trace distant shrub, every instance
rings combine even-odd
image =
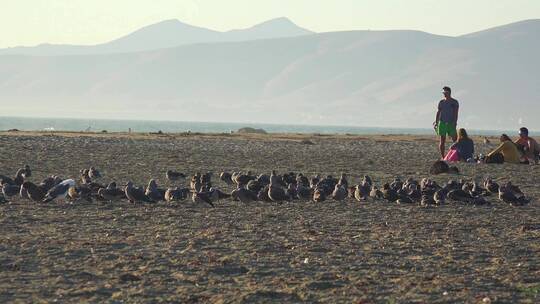
[[[263,129],[259,129],[248,127],[244,127],[237,130],[237,133],[244,134],[267,134],[267,132]]]

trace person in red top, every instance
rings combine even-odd
[[[529,132],[527,128],[521,127],[519,133],[520,138],[514,142],[523,154],[523,156],[529,163],[533,164],[538,164],[540,153],[540,147],[537,141],[529,136]]]

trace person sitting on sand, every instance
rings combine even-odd
[[[522,152],[525,161],[531,163],[538,164],[540,153],[540,146],[537,141],[529,136],[529,132],[527,128],[523,127],[519,131],[519,135],[520,137],[515,143],[520,151]]]
[[[460,161],[464,161],[469,162],[473,161],[474,149],[474,144],[473,140],[469,138],[467,132],[463,127],[458,130],[458,136],[457,141],[450,148],[450,150],[456,150]]]
[[[439,102],[435,120],[433,124],[437,134],[440,138],[439,145],[439,150],[442,158],[444,159],[445,155],[445,151],[446,137],[450,136],[455,143],[457,138],[456,129],[458,119],[459,103],[457,100],[451,97],[451,88],[445,86],[443,89],[443,94],[445,98]]]
[[[520,153],[518,149],[516,144],[514,144],[510,138],[506,134],[502,134],[500,138],[501,144],[494,150],[487,155],[486,159],[486,163],[501,163],[505,162],[519,164],[520,162]]]

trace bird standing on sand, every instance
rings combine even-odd
[[[499,187],[499,199],[504,202],[510,205],[515,206],[522,206],[527,204],[531,201],[530,200],[524,196],[516,196],[514,192],[506,186],[503,186]]]
[[[238,185],[236,186],[241,186],[245,185],[250,181],[254,179],[255,179],[253,175],[252,177],[251,171],[247,171],[247,173],[246,174],[238,173],[234,172],[232,176],[232,180]]]
[[[372,185],[368,179],[364,179],[357,187],[358,193],[362,200],[367,200],[367,199],[369,196],[371,191]],[[356,197],[356,190],[355,192],[355,199]]]
[[[472,187],[469,192],[471,195],[472,196],[476,197],[477,196],[489,196],[490,194],[487,190],[483,188],[475,181],[472,182]]]
[[[472,198],[470,194],[467,192],[461,189],[456,189],[449,191],[447,194],[447,198],[455,201],[462,202],[470,202]]]
[[[253,180],[250,180],[245,186],[246,190],[247,189],[255,193],[257,193],[265,186],[257,179]],[[244,187],[244,186],[240,186],[240,187]]]
[[[82,169],[81,171],[80,169],[81,177],[81,183],[84,184],[90,184],[92,181],[89,175],[89,170],[87,169]]]
[[[0,184],[4,184],[6,183],[12,185],[21,186],[24,181],[25,178],[30,176],[31,175],[31,171],[29,167],[27,164],[24,168],[18,169],[16,173],[14,178],[11,178],[7,176],[3,175],[0,174]]]
[[[267,202],[272,202],[272,201],[268,195],[269,189],[270,188],[269,185],[267,185],[261,189],[257,194],[257,199],[258,201]]]
[[[338,179],[338,184],[342,185],[344,188],[348,188],[348,181],[345,173],[342,173],[339,180]]]
[[[377,200],[379,199],[383,199],[383,193],[379,190],[377,186],[373,185],[371,188],[369,195],[372,199]]]
[[[268,192],[268,196],[271,200],[275,202],[279,202],[286,201],[290,199],[287,195],[284,189],[279,186],[276,185],[271,182],[269,186]]]
[[[317,176],[312,177],[309,182],[309,184],[310,188],[315,189],[318,184],[319,184],[320,180],[320,176],[319,175],[315,175]]]
[[[54,176],[49,176],[42,180],[38,185],[45,193],[48,191],[57,184]]]
[[[441,189],[437,191],[436,191],[433,196],[433,200],[434,200],[436,204],[441,205],[445,203],[446,196],[447,194],[447,190],[445,189]]]
[[[287,187],[287,189],[285,189],[285,193],[287,197],[291,200],[295,200],[298,199],[298,195],[296,189],[296,182],[292,183],[289,183]]]
[[[91,174],[91,170],[90,169],[86,169],[80,170],[81,174],[81,186],[84,186],[90,189],[92,193],[93,194],[97,195],[97,193],[100,188],[104,188],[105,186],[99,183],[92,181],[92,179],[91,175],[96,177],[101,176],[99,172],[92,167],[90,168],[95,171]]]
[[[219,177],[221,181],[225,182],[227,185],[231,185],[233,182],[231,173],[227,172],[221,172]]]
[[[296,190],[297,195],[300,200],[310,200],[312,197],[312,189],[303,184],[299,183],[297,183]]]
[[[468,192],[472,189],[473,185],[473,183],[469,181],[466,181],[462,179],[461,179],[456,182],[455,181],[455,185],[454,189],[463,190],[466,192]]]
[[[190,193],[190,189],[188,188],[180,188],[177,187],[173,188],[168,188],[165,193],[164,198],[166,202],[183,201],[187,198],[189,193]]]
[[[282,179],[281,177],[277,175],[275,170],[273,170],[271,171],[270,180],[270,185],[279,186],[277,185],[282,185]]]
[[[308,187],[309,185],[309,179],[301,173],[299,173],[296,177],[296,183],[297,185],[301,185],[305,187]]]
[[[403,188],[403,183],[400,178],[395,178],[390,184],[390,188],[396,191],[397,191]]]
[[[97,179],[102,177],[101,173],[94,167],[90,167],[88,171],[88,176],[92,179]]]
[[[164,200],[165,190],[163,189],[158,188],[157,183],[155,179],[151,179],[149,182],[147,187],[145,191],[145,195],[153,201],[157,202],[160,201]]]
[[[27,198],[34,202],[40,202],[44,199],[46,192],[42,187],[38,186],[31,182],[27,181],[21,185],[21,192],[22,194],[23,190],[23,188],[26,195],[25,199],[26,198]]]
[[[15,184],[10,184],[3,180],[2,183],[2,192],[3,196],[7,199],[20,193],[20,186],[19,186]]]
[[[294,183],[296,183],[296,173],[292,172],[288,172],[290,173],[286,173],[281,176],[282,181],[282,185],[285,186]]]
[[[383,192],[383,198],[387,200],[387,201],[394,202],[398,200],[398,198],[397,191],[393,188],[390,186],[391,185],[387,183],[383,185],[382,194]]]
[[[93,201],[91,196],[92,194],[92,190],[86,185],[82,185],[78,186],[74,186],[69,188],[68,191],[68,195],[72,202],[76,201],[83,200],[83,199],[90,203]]]
[[[258,196],[253,192],[245,188],[241,187],[238,188],[232,191],[231,195],[234,200],[238,200],[243,203],[245,204],[249,204],[250,203],[258,200]]]
[[[45,197],[42,201],[43,203],[47,203],[57,199],[65,199],[67,195],[70,188],[75,186],[75,181],[72,179],[67,179],[58,184],[48,191]]]
[[[422,195],[420,203],[421,206],[427,206],[435,204],[435,200],[434,200],[433,196],[427,195]]]
[[[108,184],[106,188],[102,188],[98,189],[97,195],[103,199],[110,202],[117,200],[119,200],[125,198],[125,192],[121,189],[117,188],[117,186],[116,182],[112,182]]]
[[[354,197],[358,202],[365,201],[366,201],[368,196],[369,196],[370,190],[366,191],[365,187],[361,185],[355,185]]]
[[[255,178],[253,179],[255,180],[259,183],[263,185],[268,185],[270,182],[270,176],[266,174],[262,173],[264,174],[260,174]]]
[[[117,198],[113,194],[109,192],[107,188],[100,188],[98,191],[98,196],[107,201],[110,202],[114,201]]]
[[[509,181],[505,183],[504,186],[507,190],[513,192],[516,196],[521,197],[519,196],[524,196],[524,194],[519,187],[511,183],[511,181]]]
[[[141,188],[134,187],[133,183],[130,181],[128,181],[125,188],[125,194],[127,199],[132,203],[143,202],[154,203],[156,202],[152,200],[146,196],[143,189]]]
[[[332,198],[337,201],[341,202],[345,200],[346,199],[348,195],[348,191],[347,190],[344,186],[340,184],[336,184],[332,193]]]
[[[356,186],[351,186],[353,187],[348,187],[347,190],[348,193],[347,198],[350,198],[355,199],[355,196]]]
[[[409,185],[409,191],[408,195],[412,200],[416,201],[420,201],[422,196],[422,193],[418,184],[413,184]]]
[[[209,192],[209,196],[211,200],[213,203],[218,202],[223,199],[230,198],[231,196],[231,195],[220,190],[216,188],[211,187],[208,192]]]
[[[210,206],[211,207],[215,207],[210,197],[210,193],[208,192],[193,192],[192,197],[192,202],[196,204],[202,205],[206,204]]]
[[[0,174],[0,185],[6,183],[10,184],[14,184],[14,183],[13,179],[7,176],[3,175]]]
[[[26,179],[32,175],[32,172],[29,165],[25,165],[24,170],[23,174],[22,172],[22,176],[25,180]],[[23,188],[21,183],[20,191],[19,193],[21,198],[26,199],[28,199],[29,198],[27,190],[24,186]],[[23,183],[24,185],[24,182]]]
[[[29,198],[28,193],[26,188],[21,185],[20,187],[19,196],[23,199],[27,199]]]
[[[32,176],[32,171],[29,165],[27,163],[24,168],[23,177],[26,179]]]
[[[14,185],[20,186],[24,182],[25,176],[25,172],[27,171],[23,168],[18,170],[17,170],[15,178],[13,179]]]
[[[190,188],[196,191],[199,191],[201,186],[202,186],[200,182],[201,174],[202,173],[198,172],[191,176],[190,183]]]
[[[213,175],[213,172],[207,172],[200,177],[200,181],[202,184],[209,185],[210,188],[211,186],[211,179]]]
[[[370,188],[373,184],[373,182],[370,176],[366,175],[364,175],[362,180],[361,183],[362,184],[366,184],[370,186]]]
[[[498,194],[500,186],[490,178],[489,177],[485,179],[484,186],[490,194]]]
[[[313,201],[316,202],[322,202],[326,200],[326,194],[324,190],[320,187],[316,187],[313,193]]]

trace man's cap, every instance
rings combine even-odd
[[[451,88],[447,86],[446,86],[445,87],[444,86],[442,90],[444,91],[442,92],[451,92]]]
[[[527,128],[526,127],[522,127],[521,129],[520,127],[519,134],[522,135],[528,135],[529,132]]]

